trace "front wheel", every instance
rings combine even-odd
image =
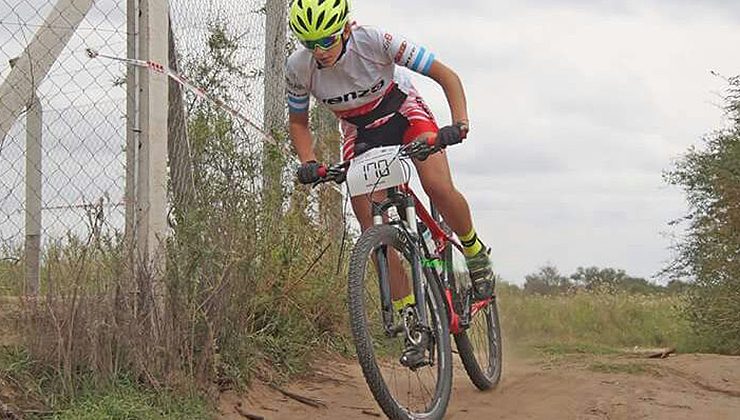
[[[426,346],[430,362],[414,369],[401,365],[400,360],[406,345],[406,334],[389,334],[384,322],[379,284],[390,281],[385,273],[409,281],[412,277],[412,266],[421,267],[418,255],[414,255],[411,238],[400,229],[390,225],[378,225],[367,229],[358,240],[351,255],[349,274],[348,295],[351,326],[358,359],[367,383],[374,397],[386,415],[391,419],[439,419],[443,417],[449,401],[452,381],[451,344],[447,314],[438,284],[427,270],[422,270],[422,275],[426,276],[426,302],[416,302],[417,311],[422,309],[426,312],[429,324]],[[400,267],[389,266],[388,260],[400,260]],[[404,325],[395,315],[395,326]]]

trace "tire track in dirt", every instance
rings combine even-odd
[[[552,358],[513,356],[510,351],[505,357],[501,384],[493,391],[481,392],[474,388],[460,365],[456,363],[452,396],[446,419],[664,419],[737,419],[740,412],[740,357],[727,357],[712,355],[680,355],[662,360],[637,359],[623,355],[609,356],[576,355]],[[316,365],[316,373],[285,387],[292,392],[325,402],[326,408],[313,408],[286,397],[265,386],[256,385],[246,397],[229,392],[222,396],[220,407],[222,419],[247,419],[235,409],[267,419],[362,419],[385,418],[372,398],[359,368],[352,360],[335,359]],[[613,372],[594,371],[594,365],[611,367]]]

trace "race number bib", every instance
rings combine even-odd
[[[351,196],[358,196],[404,184],[407,178],[405,168],[398,154],[400,146],[387,146],[372,149],[353,160],[347,173],[347,183]]]

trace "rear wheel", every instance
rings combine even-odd
[[[491,301],[476,312],[466,330],[454,335],[457,350],[466,372],[476,387],[481,390],[493,389],[499,382],[502,369],[502,351],[501,330],[499,320],[496,298],[495,296]],[[455,286],[456,300],[455,310],[461,315],[463,309],[462,296],[470,292],[460,287],[463,283],[470,285],[470,280],[461,255],[455,255],[457,261],[453,261],[453,253],[460,253],[455,247],[449,246],[446,254],[447,266],[454,269],[447,271],[450,278],[450,283]],[[468,276],[465,280],[462,276]]]
[[[348,294],[351,326],[358,359],[367,383],[374,397],[386,415],[392,419],[439,419],[444,416],[450,397],[452,376],[450,338],[447,315],[441,293],[435,280],[427,277],[426,302],[417,302],[417,308],[421,305],[426,312],[430,324],[427,332],[426,351],[429,364],[413,369],[403,366],[399,361],[406,347],[405,332],[389,337],[386,333],[382,316],[377,265],[373,260],[378,250],[385,249],[386,254],[397,253],[401,262],[401,268],[394,273],[411,280],[411,270],[415,258],[404,244],[410,243],[406,233],[391,225],[372,226],[363,233],[353,250],[350,262]],[[403,325],[396,314],[394,325]],[[387,264],[382,258],[380,264]],[[391,270],[380,270],[387,273]]]
[[[468,329],[454,336],[459,355],[466,371],[471,380],[478,389],[485,390],[494,388],[500,380],[502,369],[502,358],[500,326],[495,296],[490,302],[474,316]]]

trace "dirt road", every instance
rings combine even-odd
[[[629,354],[601,355],[572,354],[515,356],[510,351],[505,359],[503,378],[497,389],[484,393],[477,391],[468,380],[460,366],[456,366],[452,399],[446,415],[448,419],[664,419],[727,419],[740,420],[740,357],[686,354],[663,359],[648,359]],[[299,395],[318,400],[326,405],[315,408],[299,402],[265,386],[256,386],[246,398],[227,393],[223,395],[220,406],[223,419],[243,419],[256,415],[269,419],[371,419],[384,417],[372,398],[356,363],[350,360],[333,360],[317,367],[315,374],[284,388]]]

